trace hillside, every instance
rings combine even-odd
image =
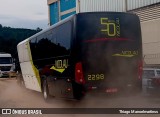
[[[17,48],[17,44],[22,41],[35,34],[42,30],[43,29],[38,28],[34,30],[32,29],[23,29],[19,28],[3,27],[0,23],[0,52],[12,53],[11,54],[14,59],[15,59],[16,69],[16,70],[20,70],[19,62],[18,57]]]
[[[16,47],[19,42],[39,32],[40,31],[42,30],[38,28],[36,30],[30,29],[13,28],[9,27],[3,27],[0,23],[0,52],[4,52],[11,53],[14,58],[17,58],[17,51]]]

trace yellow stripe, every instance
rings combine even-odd
[[[53,66],[49,69],[52,69],[61,73],[66,69],[58,69]]]
[[[34,66],[31,54],[30,45],[28,40],[27,45],[27,47],[30,61],[35,75],[37,79],[40,89],[41,89],[41,82],[39,72],[39,70]]]

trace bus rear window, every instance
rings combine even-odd
[[[81,14],[79,14],[77,24],[78,22],[78,36],[79,40],[82,40],[87,43],[90,42],[109,41],[136,41],[141,40],[138,38],[141,38],[141,33],[140,29],[139,20],[137,16],[132,14],[111,13],[104,13],[94,14],[94,16],[91,12],[90,14],[81,16]]]

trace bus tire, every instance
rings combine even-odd
[[[43,96],[46,101],[49,99],[49,93],[48,84],[46,79],[44,79],[43,82]]]
[[[74,85],[74,93],[73,91],[74,95],[74,98],[77,100],[81,100],[84,96],[85,95],[81,92],[84,92],[84,89],[82,85],[75,83],[74,83],[73,87]]]

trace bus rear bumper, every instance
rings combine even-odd
[[[108,96],[115,95],[129,95],[127,96],[131,95],[140,94],[142,91],[142,87],[140,86],[134,86],[136,85],[132,86],[120,87],[96,87],[98,88],[94,87],[88,87],[87,89],[87,93],[97,95],[110,95]]]

